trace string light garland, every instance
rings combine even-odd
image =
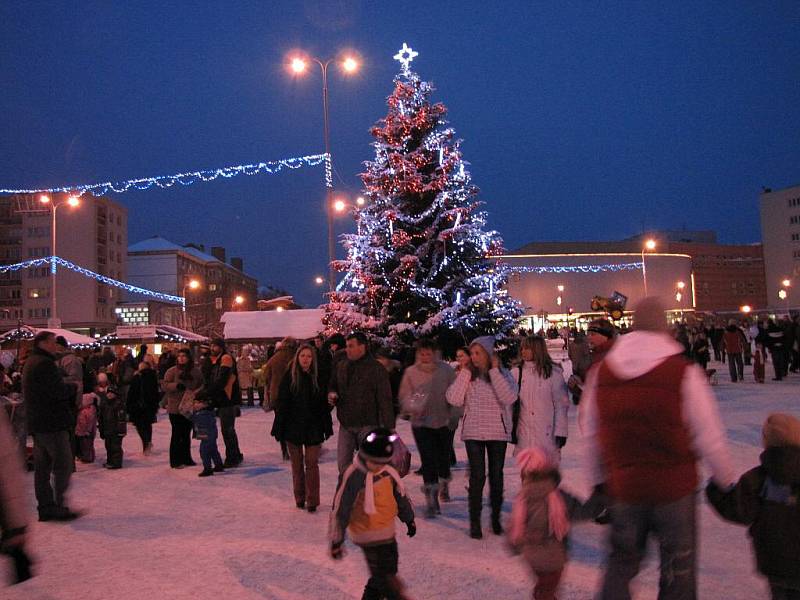
[[[241,174],[252,175],[277,173],[284,169],[298,169],[305,166],[316,166],[324,162],[326,187],[333,188],[331,159],[329,153],[322,153],[253,164],[239,165],[207,170],[201,170],[176,174],[134,179],[118,182],[108,182],[43,189],[0,189],[0,194],[68,193],[79,196],[87,192],[99,197],[111,191],[121,193],[134,189],[144,191],[156,186],[163,189],[170,188],[177,184],[188,186],[198,181],[207,182],[213,181],[220,177],[231,178]]]
[[[502,267],[505,271],[512,273],[534,273],[538,274],[555,273],[589,273],[616,272],[636,270],[640,270],[644,267],[642,262],[634,262],[632,263],[624,263],[593,265],[571,265],[549,266],[510,266],[506,265]]]
[[[75,264],[65,259],[55,256],[49,256],[7,265],[0,265],[0,273],[4,273],[23,269],[50,266],[51,271],[55,272],[56,266],[60,265],[75,272],[110,286],[122,289],[128,292],[149,297],[161,301],[185,305],[185,298],[167,294],[131,285],[95,272]]]

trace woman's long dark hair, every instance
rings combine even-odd
[[[191,378],[191,373],[194,367],[194,361],[191,352],[188,348],[181,348],[177,353],[178,355],[182,354],[188,357],[187,364],[183,365],[176,362],[176,366],[178,369],[179,375],[179,379],[187,380]],[[176,360],[177,362],[177,355]]]
[[[319,392],[318,374],[318,361],[315,347],[307,343],[303,343],[298,348],[291,362],[290,368],[291,380],[290,388],[291,392],[295,394],[299,391],[301,383],[300,383],[303,370],[299,364],[299,356],[302,351],[307,349],[311,352],[312,358],[312,363],[309,371],[313,392],[315,393]]]
[[[533,350],[533,363],[538,374],[546,380],[551,376],[553,369],[553,361],[549,354],[545,339],[540,336],[530,336],[523,338],[520,347],[520,361],[522,348],[527,348]]]

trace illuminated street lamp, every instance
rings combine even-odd
[[[347,205],[346,202],[341,199],[338,199],[334,201],[333,205],[333,209],[338,213],[340,213],[344,211]]]
[[[744,305],[740,307],[740,311],[743,313],[748,314],[750,313],[752,309],[750,305]]]
[[[642,248],[641,254],[644,296],[648,296],[648,291],[646,271],[645,255],[645,251],[653,251],[656,247],[656,242],[653,238],[646,240]]]
[[[243,305],[245,301],[245,298],[241,295],[236,295],[234,299],[234,303],[239,306]]]
[[[785,289],[786,288],[791,286],[791,281],[788,279],[783,279],[782,282],[781,282]]]
[[[360,207],[364,206],[365,202],[366,202],[363,196],[358,196],[356,199],[356,204]]]
[[[56,245],[57,235],[57,211],[59,207],[66,205],[73,209],[80,205],[80,197],[71,195],[67,198],[59,202],[54,202],[48,195],[41,195],[39,198],[40,203],[50,206],[51,219],[51,314],[47,326],[60,327],[57,314],[56,260],[57,254]],[[51,320],[54,325],[49,325]]]
[[[332,166],[332,160],[330,150],[329,104],[328,85],[328,66],[337,59],[333,58],[324,61],[315,57],[298,54],[289,59],[289,69],[297,76],[303,75],[307,70],[309,62],[314,61],[320,66],[322,75],[323,109],[323,132],[325,152]],[[332,198],[333,191],[331,187],[326,187],[326,195],[325,210],[327,218],[329,271],[328,275],[329,291],[334,291],[336,272],[333,265],[335,253],[335,244],[333,218],[332,212],[335,207]],[[359,69],[359,62],[355,56],[346,55],[340,58],[341,69],[348,74],[354,74]]]
[[[325,281],[323,277],[321,276],[316,276],[314,280],[317,285],[322,285],[324,282]]]
[[[183,304],[182,309],[183,316],[182,323],[184,328],[187,329],[187,317],[186,313],[187,309],[187,301],[186,296],[187,292],[187,288],[194,291],[198,289],[201,284],[199,280],[195,279],[192,279],[187,281],[185,279],[182,291]]]

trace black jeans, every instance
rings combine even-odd
[[[398,547],[395,540],[388,543],[362,547],[370,573],[370,577],[365,587],[362,600],[403,600],[404,596],[402,583],[397,576],[398,566]]]
[[[438,484],[439,480],[450,480],[450,454],[451,446],[450,439],[451,430],[446,426],[441,428],[413,427],[412,431],[422,463],[422,475],[425,486]]]
[[[143,449],[147,449],[152,443],[152,420],[148,417],[137,417],[133,422],[136,430],[142,442]]]
[[[240,410],[238,406],[226,406],[218,409],[218,413],[222,435],[224,441],[226,453],[226,461],[231,462],[238,462],[242,457],[239,446],[237,434],[235,428],[235,423],[236,417],[240,414]]]
[[[37,500],[39,514],[53,513],[64,506],[64,496],[69,484],[74,465],[74,460],[70,443],[70,435],[68,431],[37,433],[33,434],[33,447],[35,496]]]
[[[169,418],[171,426],[171,435],[169,452],[170,464],[171,467],[187,466],[193,463],[191,456],[190,450],[192,426],[192,422],[180,414],[169,414]]]
[[[469,512],[471,521],[479,521],[481,512],[483,491],[486,479],[486,458],[488,455],[488,471],[490,491],[490,503],[493,518],[499,516],[503,501],[503,469],[507,445],[506,441],[489,441],[465,440],[470,472],[469,483]]]
[[[771,355],[773,363],[775,378],[779,380],[787,375],[787,366],[785,360],[785,355],[782,348],[771,350]]]
[[[743,373],[744,367],[743,362],[742,353],[728,353],[729,371],[732,383],[738,380],[743,380]]]
[[[119,435],[113,434],[106,437],[104,441],[106,450],[106,465],[114,467],[122,467],[123,457],[123,452],[122,443],[123,437]]]

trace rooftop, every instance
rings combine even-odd
[[[224,264],[215,257],[190,246],[181,246],[170,241],[160,236],[154,236],[128,246],[128,253],[143,252],[183,252],[205,262],[214,262]]]

